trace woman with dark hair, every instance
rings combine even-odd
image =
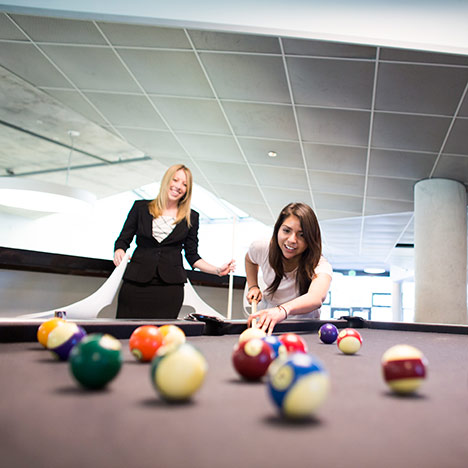
[[[114,256],[114,264],[118,267],[135,235],[137,246],[123,276],[123,282],[118,299],[117,318],[143,318],[150,319],[169,318],[176,319],[183,304],[184,292],[184,283],[188,280],[183,264],[181,252],[184,249],[186,259],[193,268],[197,268],[204,272],[223,276],[234,270],[235,264],[233,260],[219,267],[213,266],[202,259],[198,253],[198,238],[199,214],[190,208],[192,191],[192,175],[190,170],[182,164],[177,164],[170,167],[163,176],[158,196],[153,200],[137,200],[130,211],[120,234],[115,243]]]
[[[250,316],[249,324],[255,319],[258,326],[269,333],[273,331],[275,325],[291,316],[298,318],[319,318],[321,306],[327,295],[332,277],[332,267],[322,255],[322,246],[320,228],[314,212],[308,205],[300,203],[289,203],[281,212],[275,224],[271,240],[252,242],[245,259],[245,265],[248,288],[247,299],[249,303],[258,302],[258,311]],[[258,271],[262,272],[263,280],[267,287],[263,292],[259,289]]]

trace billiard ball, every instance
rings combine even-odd
[[[270,345],[262,339],[256,338],[252,338],[252,339],[238,343],[234,347],[232,354],[232,362],[235,369],[245,380],[259,380],[264,376],[274,358],[274,353]]]
[[[308,348],[306,343],[303,338],[298,335],[294,333],[286,333],[281,335],[280,335],[279,339],[285,347],[288,353],[292,353],[297,352],[307,353]]]
[[[280,357],[273,361],[268,371],[268,389],[270,397],[282,416],[292,419],[302,419],[311,416],[324,401],[329,391],[329,379],[328,374],[319,360],[310,354],[304,353],[295,353]]]
[[[338,348],[345,354],[354,354],[360,350],[362,343],[362,338],[360,334],[354,329],[350,328],[346,328],[338,333],[337,344]]]
[[[90,389],[99,389],[105,387],[120,371],[122,364],[122,347],[120,341],[108,334],[93,333],[85,337],[71,350],[69,358],[69,366],[72,376],[84,387]]]
[[[287,352],[286,348],[276,335],[270,335],[262,338],[261,339],[267,343],[272,349],[273,350],[274,358],[275,359],[280,355],[284,353],[285,355]]]
[[[239,337],[239,342],[245,341],[249,340],[253,338],[262,338],[266,336],[266,332],[259,328],[253,327],[249,328],[248,328],[241,333]]]
[[[178,346],[186,341],[186,337],[184,331],[179,327],[175,325],[170,324],[159,327],[159,332],[162,337],[162,347],[174,346]]]
[[[71,350],[86,335],[86,331],[80,326],[72,322],[64,322],[64,323],[56,327],[49,333],[47,341],[47,347],[53,354],[55,356],[64,361],[68,359]]]
[[[160,350],[152,361],[151,365],[150,374],[151,381],[158,394],[164,399],[168,401],[180,402],[190,399],[193,395],[201,386],[205,378],[207,370],[207,363],[203,355],[194,347],[188,343],[184,343],[178,346],[169,347],[164,350]]]
[[[37,339],[40,344],[45,348],[47,348],[47,340],[50,333],[53,329],[62,324],[66,322],[63,319],[56,317],[49,319],[44,322],[38,327],[37,334]]]
[[[338,330],[336,326],[332,324],[327,323],[327,324],[322,325],[319,330],[318,334],[321,341],[326,344],[331,344],[335,342],[338,336]]]
[[[427,374],[427,361],[421,350],[409,345],[397,345],[388,349],[382,356],[381,362],[384,380],[393,391],[399,394],[409,394],[415,392],[421,385]]]
[[[160,332],[158,327],[153,325],[144,325],[135,329],[130,336],[129,347],[131,352],[136,359],[142,362],[150,362],[156,353],[163,343],[163,337]]]

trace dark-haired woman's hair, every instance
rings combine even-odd
[[[319,224],[315,214],[311,207],[302,203],[291,203],[283,208],[275,224],[273,234],[270,241],[269,254],[269,262],[275,273],[275,277],[272,283],[268,287],[266,291],[271,294],[275,293],[279,286],[281,281],[285,275],[283,261],[284,257],[278,243],[278,232],[285,219],[292,215],[298,218],[301,225],[303,237],[307,246],[305,251],[301,255],[298,266],[296,280],[296,286],[299,291],[300,295],[306,294],[313,277],[315,268],[319,262],[322,251],[322,247],[321,234]]]

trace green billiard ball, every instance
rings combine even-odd
[[[102,388],[112,380],[118,373],[122,365],[122,347],[120,341],[108,334],[93,333],[84,338],[72,349],[69,359],[70,370],[75,379],[83,386],[90,389],[98,389]]]

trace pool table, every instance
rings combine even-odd
[[[202,387],[189,402],[182,404],[167,404],[156,395],[149,378],[150,364],[137,362],[128,350],[129,331],[142,323],[83,323],[88,332],[110,330],[121,339],[124,352],[124,364],[118,376],[103,391],[87,391],[79,387],[70,376],[67,363],[57,361],[30,336],[38,324],[16,324],[25,330],[24,339],[0,343],[0,463],[4,468],[105,467],[202,468],[285,467],[406,467],[443,468],[468,466],[468,327],[341,320],[329,320],[340,328],[355,326],[363,336],[363,346],[356,355],[343,355],[335,344],[327,345],[320,342],[316,331],[323,322],[291,322],[278,328],[278,333],[295,330],[306,340],[310,352],[322,361],[330,375],[331,389],[327,399],[314,416],[301,422],[286,421],[279,416],[268,395],[265,382],[246,383],[236,373],[231,363],[231,352],[245,323],[225,323],[214,327],[198,322],[180,322],[188,335],[187,340],[201,350],[208,361],[209,371]],[[391,393],[382,378],[380,360],[385,350],[398,343],[412,344],[423,352],[429,362],[427,379],[415,396],[401,397]],[[144,322],[158,324],[175,322]]]

